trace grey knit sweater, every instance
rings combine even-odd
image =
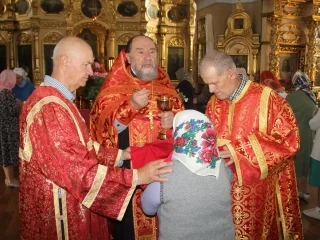
[[[235,238],[234,229],[231,212],[231,197],[230,193],[232,177],[232,173],[229,169],[224,167],[224,163],[220,163],[220,172],[218,180],[213,176],[200,176],[193,173],[178,161],[173,160],[173,173],[164,176],[170,180],[161,184],[161,205],[158,212],[160,231],[160,240],[231,240]]]

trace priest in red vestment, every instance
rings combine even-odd
[[[275,240],[282,239],[286,240],[303,239],[303,236],[293,157],[299,148],[300,140],[296,121],[293,113],[287,102],[273,90],[268,87],[249,81],[239,79],[234,62],[231,57],[222,52],[213,51],[206,54],[200,64],[200,73],[205,83],[209,85],[210,92],[214,93],[207,106],[207,114],[212,120],[217,130],[218,142],[220,146],[220,155],[227,160],[234,171],[234,179],[232,185],[232,210],[236,233],[236,239],[265,240]]]
[[[175,113],[183,109],[183,105],[171,82],[162,68],[157,65],[157,52],[155,44],[149,37],[141,35],[132,38],[128,43],[126,49],[121,52],[115,61],[96,99],[90,115],[90,128],[93,139],[99,143],[104,144],[110,147],[118,147],[123,150],[129,146],[141,146],[147,143],[157,140],[158,133],[161,128],[171,129],[173,117]],[[156,219],[145,216],[140,206],[141,189],[137,189],[133,197],[132,210],[130,205],[122,222],[114,222],[114,236],[115,240],[152,239],[156,239],[157,234],[156,227]],[[157,108],[157,99],[158,95],[166,96],[170,98],[172,103],[172,110],[163,112]]]
[[[23,106],[20,118],[20,147],[19,151],[20,163],[20,193],[19,197],[20,217],[20,233],[21,239],[28,240],[38,239],[45,240],[63,239],[78,240],[110,240],[106,217],[121,220],[137,185],[158,181],[166,181],[158,177],[161,172],[169,172],[162,167],[170,165],[161,160],[138,169],[121,169],[117,167],[119,162],[130,157],[130,153],[127,149],[123,151],[115,148],[107,148],[91,140],[84,120],[73,102],[74,96],[72,92],[81,86],[85,85],[88,78],[92,73],[93,54],[91,48],[84,40],[74,37],[66,37],[60,41],[54,49],[53,58],[54,66],[52,76],[46,76],[44,82],[36,89]]]

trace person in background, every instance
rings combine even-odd
[[[254,74],[253,81],[257,83],[260,83],[260,70],[257,70]]]
[[[93,140],[110,147],[118,147],[121,149],[125,149],[130,146],[140,146],[155,141],[161,128],[167,129],[171,129],[174,114],[183,109],[182,101],[164,70],[158,64],[158,57],[157,48],[154,42],[149,37],[142,35],[137,35],[129,40],[125,49],[121,51],[114,63],[96,99],[90,114],[90,127]],[[135,193],[122,221],[114,221],[114,240],[156,239],[157,233],[156,218],[149,218],[143,214],[140,205],[140,200],[142,192],[142,188],[137,188]],[[170,98],[172,102],[172,111],[162,111],[157,108],[157,99],[158,95],[166,96]],[[126,161],[122,167],[130,167],[130,163]]]
[[[318,187],[317,206],[314,208],[308,209],[303,211],[304,214],[310,217],[315,218],[320,220],[320,112],[318,109],[314,117],[309,121],[310,129],[316,132],[313,144],[313,148],[311,153],[311,157],[310,161],[311,161],[310,167],[309,184],[314,187]]]
[[[274,81],[279,82],[279,81],[275,74],[272,72],[268,70],[265,70],[261,72],[260,75],[260,83],[262,83],[267,79],[272,79]]]
[[[191,76],[187,70],[183,68],[180,68],[175,74],[179,83],[176,87],[176,89],[180,96],[183,100],[185,109],[192,109],[194,108],[194,104],[193,102],[194,98],[195,84]]]
[[[16,81],[16,75],[13,71],[9,70],[3,70],[0,75],[0,164],[3,168],[5,175],[5,185],[9,187],[19,187],[19,182],[14,176],[14,167],[18,165],[18,157],[19,135],[19,112],[18,105],[14,97],[12,90],[15,85]]]
[[[286,100],[290,105],[295,115],[298,124],[300,139],[300,149],[297,153],[295,157],[295,169],[298,185],[299,197],[307,200],[311,197],[308,192],[308,179],[310,167],[310,156],[312,149],[313,140],[312,135],[313,135],[309,125],[309,122],[313,117],[317,107],[316,105],[317,103],[316,96],[310,88],[310,81],[308,77],[305,73],[298,70],[292,78],[292,83],[295,89],[295,91],[287,95]]]
[[[182,240],[186,239],[194,240],[196,239],[207,240],[217,239],[222,240],[229,240],[234,239],[235,234],[231,210],[231,198],[230,194],[232,177],[232,172],[218,156],[218,149],[216,143],[216,135],[214,127],[211,121],[203,114],[195,110],[185,110],[176,114],[173,123],[173,151],[171,157],[173,164],[172,168],[173,172],[165,177],[170,180],[165,183],[153,183],[149,184],[143,193],[141,201],[143,211],[148,215],[153,215],[157,214],[159,221],[159,240]]]
[[[203,113],[205,113],[207,104],[209,100],[213,94],[209,92],[209,87],[206,83],[206,85],[204,85],[202,89],[200,94],[198,95],[197,100],[197,110]]]
[[[22,109],[20,116],[20,147],[19,151],[20,163],[20,191],[19,195],[20,233],[22,239],[29,240],[39,239],[43,240],[66,239],[77,239],[110,240],[106,217],[121,220],[137,185],[146,184],[156,181],[167,181],[160,177],[158,175],[170,172],[170,168],[162,169],[170,165],[162,160],[155,161],[138,169],[122,169],[118,167],[119,162],[131,158],[129,149],[123,151],[116,148],[109,148],[92,141],[85,123],[73,101],[75,97],[73,92],[80,87],[84,87],[89,77],[92,73],[93,54],[92,49],[83,39],[75,37],[64,37],[55,47],[53,53],[53,70],[51,76],[45,76],[44,81],[27,100]]]
[[[25,71],[21,68],[14,68],[13,71],[16,75],[17,79],[16,81],[16,85],[13,89],[13,92],[15,96],[15,98],[23,102],[27,100],[27,99],[32,93],[35,89],[33,84],[30,82],[26,80],[26,75]]]
[[[27,65],[22,65],[21,67],[25,72],[25,80],[28,80],[26,81],[32,82],[30,78],[28,77],[29,73],[29,67],[25,66]]]
[[[284,98],[288,95],[285,91],[285,88],[280,84],[281,83],[272,79],[265,79],[260,83],[262,84],[269,87],[278,93],[278,94]]]
[[[294,174],[294,164],[293,157],[299,148],[299,138],[298,127],[293,113],[288,103],[273,90],[260,84],[250,81],[240,80],[233,59],[222,51],[211,51],[206,54],[200,63],[200,74],[204,82],[209,85],[210,92],[214,93],[207,106],[206,114],[214,125],[217,133],[219,152],[219,156],[225,160],[234,173],[231,192],[232,200],[232,211],[236,234],[235,239],[265,240],[286,239],[303,239],[303,235],[296,181]]]

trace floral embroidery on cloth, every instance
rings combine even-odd
[[[213,123],[203,114],[194,110],[186,110],[177,114],[174,120],[174,132],[173,136],[174,140],[173,149],[173,156],[181,162],[194,173],[204,176],[211,175],[215,175],[217,178],[219,171],[219,167],[216,167],[220,164],[221,160],[218,154],[216,139],[216,132]]]

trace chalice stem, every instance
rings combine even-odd
[[[158,135],[158,139],[162,140],[166,140],[167,139],[166,132],[167,130],[164,128],[163,128],[159,131]]]

